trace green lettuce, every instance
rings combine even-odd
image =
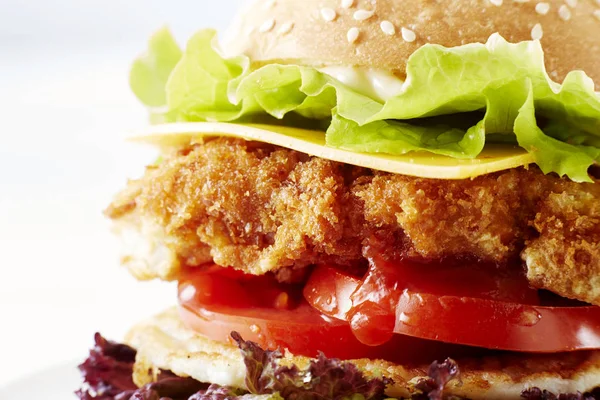
[[[600,160],[600,96],[595,92],[593,81],[581,71],[570,72],[561,85],[550,80],[545,69],[542,47],[537,40],[511,44],[495,33],[486,44],[472,44],[451,48],[425,44],[408,59],[405,83],[402,92],[384,102],[355,91],[334,78],[313,68],[304,66],[271,64],[254,68],[246,57],[225,58],[219,53],[214,30],[204,30],[191,37],[182,56],[168,30],[163,29],[152,37],[147,55],[135,61],[131,74],[132,88],[137,96],[156,113],[157,107],[164,109],[157,121],[261,121],[266,117],[281,119],[297,114],[296,123],[302,124],[302,119],[325,121],[327,128],[325,133],[328,146],[359,152],[397,154],[420,150],[457,158],[475,158],[489,143],[512,143],[526,149],[545,173],[554,172],[577,181],[589,181],[588,168]]]
[[[182,53],[179,47],[167,28],[163,28],[158,31],[150,38],[148,46],[148,51],[133,62],[130,72],[130,85],[133,92],[144,105],[151,107],[160,107],[166,105],[167,101],[165,88],[171,73],[181,58]]]

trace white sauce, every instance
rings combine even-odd
[[[357,92],[381,101],[385,101],[402,93],[404,81],[388,71],[365,67],[331,66],[319,68],[320,72],[327,74],[348,86]]]

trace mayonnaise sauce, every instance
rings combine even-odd
[[[365,67],[333,66],[319,68],[320,72],[327,74],[343,83],[359,93],[363,94],[380,101],[385,101],[401,93],[403,89],[404,81],[389,71]]]

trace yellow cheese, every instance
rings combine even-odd
[[[459,159],[423,152],[413,152],[403,155],[394,155],[366,153],[358,153],[325,146],[325,132],[271,125],[250,125],[226,123],[198,122],[174,123],[150,126],[134,136],[133,140],[163,147],[179,147],[202,142],[206,138],[221,136],[238,138],[268,143],[330,160],[388,172],[425,178],[460,179],[472,178],[493,172],[527,165],[533,163],[532,156],[519,147],[504,145],[495,145],[485,149],[477,159]]]

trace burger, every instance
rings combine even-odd
[[[149,111],[151,124],[136,134],[133,140],[157,146],[161,155],[139,179],[131,180],[105,211],[124,244],[122,263],[139,280],[159,279],[179,282],[175,306],[133,327],[121,345],[97,335],[89,357],[80,367],[85,381],[78,394],[81,399],[382,399],[387,397],[422,399],[600,399],[600,96],[593,81],[600,82],[600,5],[597,0],[453,0],[260,0],[249,3],[220,40],[212,30],[200,30],[181,50],[166,28],[151,36],[147,52],[134,61],[130,77],[132,90]]]

